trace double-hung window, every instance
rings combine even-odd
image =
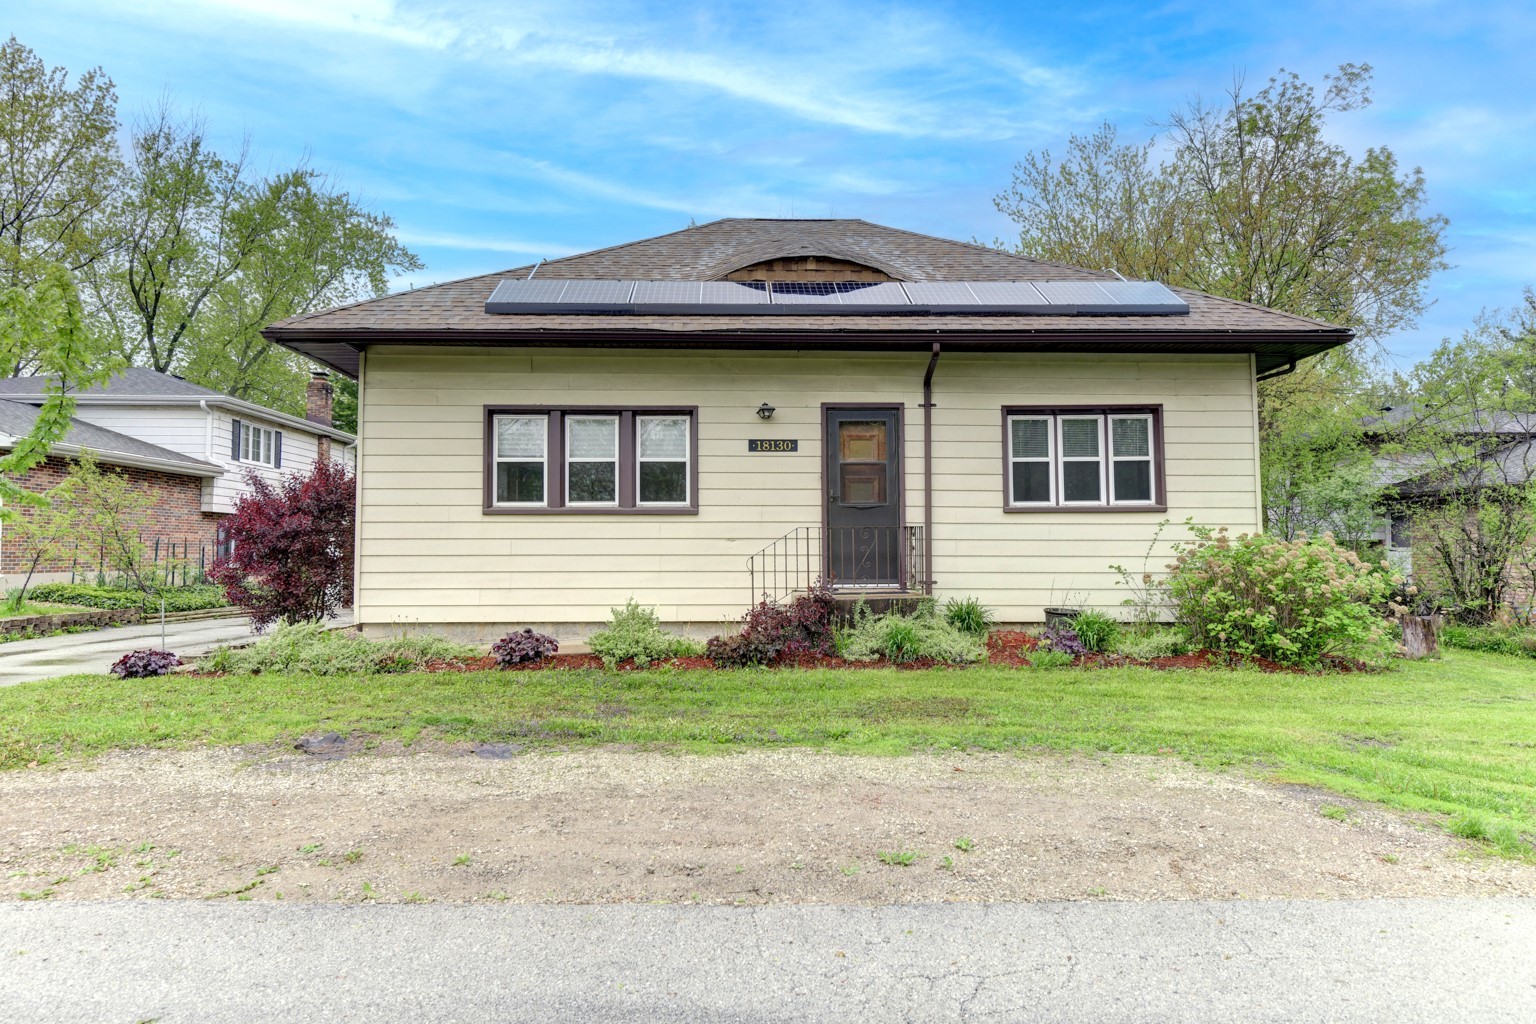
[[[280,431],[235,419],[232,423],[232,457],[238,461],[278,468],[282,466],[282,435]]]
[[[1111,407],[1103,408],[1005,408],[1005,507],[1011,510],[1126,507],[1160,508],[1163,504],[1159,466],[1161,415],[1159,408]]]
[[[697,419],[695,409],[620,409],[585,407],[487,407],[486,412],[486,478],[484,510],[488,513],[567,512],[597,513],[612,512],[689,513],[697,511],[696,453]]]

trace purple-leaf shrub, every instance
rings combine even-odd
[[[1069,626],[1059,626],[1048,630],[1043,633],[1040,645],[1042,649],[1064,653],[1076,657],[1086,654],[1088,650],[1082,642],[1075,629]]]
[[[344,466],[321,459],[307,476],[287,475],[276,487],[253,473],[247,476],[252,492],[240,498],[225,527],[233,550],[211,568],[210,577],[224,589],[230,602],[250,612],[253,626],[259,629],[279,619],[289,622],[322,621],[350,600],[354,557],[355,479]]]
[[[183,663],[176,655],[169,652],[150,649],[134,651],[121,657],[109,670],[120,679],[155,677],[165,675],[173,668]]]
[[[833,624],[835,601],[830,585],[819,579],[807,592],[796,597],[787,607],[765,598],[746,614],[740,634],[712,637],[706,648],[706,655],[718,665],[724,667],[737,667],[770,663],[782,655],[834,655]]]
[[[531,627],[527,627],[522,630],[507,635],[492,645],[491,652],[500,668],[506,668],[523,663],[541,660],[558,652],[558,643],[553,637],[533,631]]]

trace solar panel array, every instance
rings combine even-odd
[[[668,315],[713,314],[834,314],[843,313],[1084,315],[1187,315],[1189,306],[1166,287],[1154,282],[1112,281],[840,282],[741,282],[717,281],[554,279],[500,281],[484,306],[490,314],[586,313]]]

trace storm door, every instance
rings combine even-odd
[[[835,587],[900,587],[906,583],[903,539],[900,416],[896,408],[828,408],[825,413],[826,493],[826,563]]]

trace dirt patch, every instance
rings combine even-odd
[[[1162,759],[957,754],[875,758],[786,750],[706,757],[605,748],[566,753],[521,752],[515,743],[408,753],[386,745],[336,760],[332,740],[316,755],[274,749],[122,753],[94,762],[0,774],[0,898],[187,898],[379,901],[811,903],[1393,896],[1459,894],[1536,894],[1536,867],[1474,855],[1464,843],[1399,815],[1306,788],[1263,785]]]

